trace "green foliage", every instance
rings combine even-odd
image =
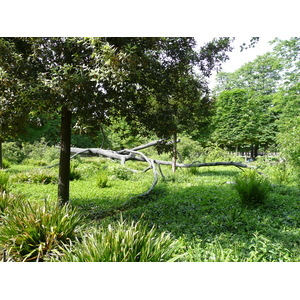
[[[89,158],[84,157],[78,167],[82,176],[81,180],[71,182],[70,197],[72,205],[77,207],[87,217],[93,219],[93,226],[87,221],[85,229],[77,234],[78,240],[65,243],[62,247],[74,257],[88,244],[92,244],[96,237],[95,231],[105,232],[109,225],[116,230],[118,226],[120,210],[127,225],[133,220],[138,223],[142,214],[149,227],[155,225],[157,235],[164,232],[168,232],[175,238],[183,242],[184,248],[177,253],[189,252],[178,260],[192,261],[300,261],[299,238],[300,215],[299,210],[299,189],[289,183],[273,186],[265,200],[263,205],[252,207],[243,205],[237,199],[237,193],[234,189],[235,176],[241,171],[233,167],[211,167],[197,168],[197,176],[191,176],[189,169],[179,169],[174,177],[169,167],[161,166],[167,179],[165,182],[160,181],[151,194],[146,197],[130,199],[148,189],[154,179],[150,172],[133,175],[132,180],[110,180],[108,188],[99,189],[96,185],[96,180],[98,172],[106,171],[111,176],[111,171],[120,165],[110,160],[95,157]],[[11,180],[10,192],[15,194],[22,193],[24,197],[13,200],[11,194],[4,193],[0,199],[0,213],[3,212],[0,218],[0,227],[3,226],[2,216],[12,212],[13,208],[24,203],[26,199],[38,207],[43,207],[43,201],[49,194],[49,201],[57,202],[57,188],[53,185],[18,183]],[[262,171],[273,180],[272,171],[280,161],[274,157],[269,157]],[[62,249],[58,247],[48,256],[42,259],[60,261],[63,257]],[[14,165],[7,171],[13,177],[15,172],[20,172],[30,166]],[[0,244],[0,256],[6,248],[8,260],[24,260],[10,255],[8,247]],[[127,166],[134,169],[143,169],[139,162],[130,161]],[[83,254],[89,252],[95,258],[100,252],[95,246],[93,251],[84,250]],[[80,245],[84,235],[85,244]],[[258,164],[262,169],[262,162]]]
[[[0,228],[0,247],[6,249],[12,259],[16,261],[45,261],[58,254],[62,246],[69,243],[76,238],[76,231],[82,221],[82,217],[75,208],[66,205],[61,208],[50,204],[45,201],[44,206],[26,201],[14,201],[14,204],[9,211],[6,210],[2,217],[2,225]]]
[[[77,160],[72,160],[70,164],[70,173],[69,177],[71,181],[75,180],[79,180],[81,178],[81,174],[79,168],[78,169],[80,162]]]
[[[5,158],[3,158],[2,163],[2,165],[4,169],[8,169],[11,165],[11,163]]]
[[[180,143],[177,144],[177,149],[179,156],[180,160],[192,162],[197,160],[201,160],[203,155],[205,154],[205,150],[201,145],[201,144],[194,140],[185,136],[180,136]]]
[[[22,161],[25,157],[25,155],[21,148],[19,143],[15,142],[7,142],[2,144],[3,150],[3,158],[7,160],[8,162],[16,164],[21,163]]]
[[[32,170],[25,172],[21,172],[15,175],[12,175],[11,178],[12,182],[20,182],[31,183],[36,184],[34,183],[49,184],[54,184],[58,183],[58,177],[57,172],[56,170],[42,169],[32,169]]]
[[[279,148],[282,154],[287,160],[289,165],[293,167],[294,171],[299,177],[298,182],[300,182],[300,119],[299,115],[300,111],[300,100],[299,96],[300,84],[296,83],[290,87],[283,90],[274,97],[274,109],[276,113],[281,112],[280,116],[277,122],[279,130],[279,133],[277,137],[277,140],[279,144]]]
[[[265,146],[274,143],[275,137],[276,127],[274,124],[274,117],[269,110],[272,102],[272,97],[268,95],[258,95],[248,89],[235,89],[223,91],[218,97],[215,104],[215,112],[212,124],[213,132],[211,137],[213,141],[217,142],[218,144],[236,149],[239,147],[250,146],[255,146],[257,149],[259,145]]]
[[[198,169],[197,167],[189,167],[191,168],[187,168],[187,173],[192,175],[196,175],[199,174]]]
[[[41,140],[40,141],[36,141],[32,144],[26,143],[23,144],[23,148],[22,149],[24,153],[24,157],[26,157],[26,162],[23,163],[38,165],[46,165],[59,158],[59,149],[53,146],[49,146],[45,139],[46,138],[41,138]]]
[[[132,171],[125,166],[121,165],[118,163],[119,164],[114,164],[114,165],[108,168],[109,173],[113,175],[109,176],[112,178],[110,179],[130,180],[132,177]]]
[[[248,243],[246,240],[238,240],[233,236],[222,234],[214,239],[209,243],[205,243],[202,241],[196,240],[192,243],[192,247],[190,248],[186,257],[186,260],[192,262],[264,262],[293,261],[294,258],[293,253],[277,241],[273,241],[269,238],[258,232],[254,232],[251,237]]]
[[[264,204],[269,192],[270,188],[270,184],[268,180],[257,173],[256,171],[250,170],[251,171],[246,171],[242,173],[236,177],[236,184],[233,186],[238,193],[240,197],[242,204],[251,207],[253,207]]]
[[[206,149],[206,153],[205,162],[213,162],[220,161],[224,162],[229,161],[233,161],[234,159],[227,153],[229,152],[225,150],[215,145],[216,146],[207,147]]]
[[[106,172],[102,171],[100,172],[98,172],[96,179],[96,184],[99,188],[103,188],[107,186],[108,178],[108,176]]]
[[[129,149],[142,144],[147,141],[139,134],[136,134],[137,128],[140,130],[142,129],[140,124],[135,127],[131,125],[126,122],[125,118],[119,117],[111,118],[111,124],[106,127],[106,137],[108,145],[109,143],[109,148],[114,150]]]
[[[12,194],[7,193],[4,191],[0,191],[0,214],[2,219],[2,216],[8,213],[14,209],[14,207],[20,205],[20,202],[23,201],[22,197],[20,196],[10,195]]]
[[[256,159],[255,164],[260,170],[267,175],[272,183],[282,185],[288,184],[292,183],[294,179],[293,176],[293,170],[289,164],[288,163],[286,159],[279,157],[261,156]]]
[[[7,172],[0,170],[0,192],[3,191],[5,191],[7,188],[8,183],[10,175]]]
[[[175,261],[180,259],[182,255],[182,245],[168,234],[164,233],[158,233],[154,227],[150,229],[140,221],[129,224],[120,220],[117,224],[110,225],[106,228],[95,228],[87,232],[83,237],[82,241],[65,250],[65,254],[62,258],[62,261],[73,262],[158,262]]]

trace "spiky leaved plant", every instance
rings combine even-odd
[[[72,262],[162,262],[179,260],[184,254],[182,252],[182,245],[179,241],[175,240],[168,233],[157,233],[154,227],[150,229],[139,221],[129,224],[121,220],[116,224],[110,225],[106,228],[95,228],[91,231],[87,232],[84,236],[81,242],[74,244],[72,248],[66,248],[64,257],[61,260]]]
[[[43,206],[36,203],[30,203],[27,201],[20,201],[13,206],[9,211],[2,215],[2,225],[0,228],[0,246],[8,251],[15,261],[43,261],[47,260],[59,250],[63,244],[69,243],[76,238],[76,231],[82,221],[82,218],[75,208],[73,208],[68,205],[61,207],[47,203],[47,200]]]

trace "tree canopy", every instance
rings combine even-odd
[[[72,116],[83,124],[109,124],[111,116],[124,116],[129,123],[139,121],[146,128],[155,132],[160,136],[169,136],[180,123],[184,125],[187,119],[187,106],[190,113],[196,115],[200,100],[206,99],[207,85],[203,78],[209,76],[214,68],[218,68],[228,57],[226,52],[231,50],[229,38],[214,39],[202,47],[197,52],[195,39],[191,38],[12,38],[7,40],[1,39],[1,45],[5,42],[4,50],[12,52],[12,57],[20,58],[22,70],[11,70],[5,60],[1,59],[1,68],[15,78],[24,80],[25,91],[17,97],[18,101],[23,106],[25,102],[31,110],[36,110],[44,112],[61,112],[61,133],[60,143],[61,149],[60,162],[59,189],[58,196],[61,203],[66,203],[69,198],[69,183],[71,127]],[[196,78],[194,68],[198,69],[200,79]],[[192,106],[196,99],[198,105]],[[14,98],[13,94],[9,95]]]

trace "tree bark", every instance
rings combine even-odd
[[[66,204],[69,200],[69,189],[70,167],[70,157],[71,135],[71,126],[72,112],[66,107],[62,107],[61,116],[61,132],[60,137],[61,141],[60,156],[59,170],[58,193],[58,200],[60,205]]]

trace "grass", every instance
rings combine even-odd
[[[55,205],[45,202],[43,206],[36,203],[31,203],[25,200],[21,201],[14,200],[12,196],[11,206],[7,205],[7,199],[3,196],[0,200],[6,205],[1,218],[2,225],[0,228],[0,244],[9,254],[10,258],[16,261],[45,261],[56,255],[58,250],[65,244],[70,242],[75,238],[77,228],[82,221],[82,216],[77,212],[76,208],[72,208],[68,205],[60,208]]]
[[[136,197],[150,187],[153,179],[151,172],[141,173],[129,173],[128,169],[144,169],[139,163],[130,162],[125,166],[125,170],[118,173],[114,172],[118,167],[117,163],[97,158],[83,158],[81,163],[76,166],[76,171],[80,173],[80,179],[70,182],[70,197],[72,206],[74,206],[97,226],[103,228],[114,228],[120,221],[120,213],[124,220],[137,224],[143,215],[143,221],[147,223],[149,232],[154,225],[158,235],[163,233],[168,234],[175,240],[180,240],[184,246],[186,254],[182,259],[186,261],[300,261],[300,235],[299,188],[291,183],[278,185],[270,179],[273,185],[260,206],[246,206],[241,203],[239,194],[235,188],[236,176],[242,173],[235,167],[207,167],[194,170],[178,169],[174,177],[169,167],[162,167],[166,180],[161,180],[149,196],[140,198]],[[42,205],[45,198],[49,197],[49,202],[56,203],[57,187],[53,184],[10,182],[9,189],[14,193],[22,193],[27,200]],[[104,168],[108,178],[107,185],[104,189],[97,186],[97,176]],[[12,176],[29,170],[31,168],[12,165],[8,171]],[[90,233],[94,232],[94,226],[90,226]],[[99,240],[98,236],[93,234],[94,240]]]
[[[180,254],[183,247],[179,241],[174,241],[169,234],[161,233],[157,233],[154,226],[149,230],[147,226],[140,221],[136,222],[127,223],[121,220],[113,225],[109,224],[107,228],[94,228],[87,231],[83,237],[83,240],[71,247],[66,249],[61,261],[72,262],[162,262],[179,260],[185,254]]]

